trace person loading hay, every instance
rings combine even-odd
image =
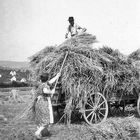
[[[53,111],[51,102],[51,98],[52,96],[55,92],[55,86],[52,90],[51,87],[51,85],[56,82],[59,78],[61,74],[59,72],[57,75],[50,80],[48,82],[48,74],[42,75],[40,76],[41,84],[38,88],[38,89],[34,104],[36,115],[36,120],[39,121],[38,126],[40,127],[37,127],[37,132],[36,130],[35,135],[37,138],[44,137],[45,135],[49,135],[46,133],[42,133],[44,128],[47,129],[47,127],[54,123]],[[45,113],[43,116],[44,111]],[[37,113],[38,112],[40,113]]]
[[[78,35],[78,33],[79,31],[84,32],[86,31],[86,28],[83,28],[78,25],[75,23],[74,22],[74,18],[73,17],[69,17],[68,21],[69,21],[70,24],[69,25],[67,29],[67,31],[65,35],[65,38],[68,38],[69,33],[71,36],[72,37],[76,35]]]

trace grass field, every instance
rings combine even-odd
[[[107,120],[104,123],[90,127],[81,119],[82,120],[75,119],[72,124],[68,125],[66,125],[62,123],[58,124],[58,123],[54,124],[53,126],[49,128],[50,134],[49,140],[102,140],[106,140],[110,139],[115,140],[121,139],[125,140],[130,139],[134,140],[136,139],[140,139],[140,120],[136,111],[135,108],[126,111],[124,116],[120,115],[109,116]],[[14,123],[11,123],[15,116],[16,116],[26,107],[28,103],[32,101],[30,93],[30,89],[24,89],[20,90],[19,95],[23,98],[23,102],[16,102],[11,100],[10,103],[7,99],[7,95],[8,97],[10,93],[10,89],[8,90],[4,90],[0,89],[0,115],[3,115],[8,120],[4,120],[1,116],[0,119],[0,140],[33,140],[35,139],[34,134],[35,131],[37,126],[32,122],[28,121],[22,121]]]

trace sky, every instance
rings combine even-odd
[[[96,35],[97,39],[100,43],[108,46],[114,49],[118,49],[123,54],[127,55],[140,48],[140,0],[0,0],[0,60],[23,61],[28,61],[28,58],[45,47],[45,46],[58,45],[65,41],[65,35],[68,24],[68,17],[72,15],[75,19],[75,22],[79,25],[86,28],[88,33]]]

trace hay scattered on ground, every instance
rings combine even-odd
[[[126,140],[130,138],[135,136],[136,139],[140,138],[139,137],[139,129],[140,127],[138,123],[139,121],[135,118],[128,117],[126,118],[109,118],[106,122],[90,127],[86,124],[79,125],[73,124],[68,126],[60,125],[56,125],[50,130],[52,134],[50,140],[54,140],[64,139],[66,140],[71,139],[78,140],[76,139],[87,140],[91,139],[102,140],[109,139],[111,140],[122,139]]]
[[[109,140],[107,139],[114,140],[127,140],[132,138],[133,139],[139,139],[140,137],[139,131],[140,129],[140,123],[138,119],[133,117],[126,117],[124,118],[110,118],[106,121],[100,124],[96,125],[94,125],[91,127],[88,125],[84,123],[82,124],[72,124],[68,125],[56,124],[49,128],[49,131],[51,134],[49,138],[49,140],[72,140],[70,139],[77,140],[87,140],[91,139],[102,140]],[[36,131],[36,127],[35,125],[26,123],[27,124],[21,123],[19,123],[19,124],[7,127],[8,128],[2,128],[0,131],[1,132],[6,135],[4,135],[2,136],[3,140],[9,139],[8,140],[12,139],[17,140],[25,139],[30,140],[34,138],[34,132]]]

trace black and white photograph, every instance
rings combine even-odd
[[[140,140],[140,0],[0,0],[0,140]]]

